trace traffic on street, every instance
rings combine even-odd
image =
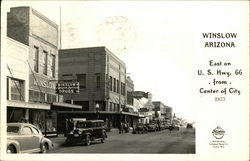
[[[65,142],[66,139],[62,134],[55,138],[51,138],[52,141],[56,146],[47,153],[121,153],[125,154],[132,153],[165,154],[195,154],[195,128],[190,128],[182,127],[178,130],[171,130],[167,129],[159,131],[140,134],[126,133],[120,134],[118,129],[113,129],[106,134],[108,135],[104,142],[104,143],[96,141],[91,143],[90,146],[86,146],[85,144],[69,145]]]

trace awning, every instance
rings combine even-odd
[[[67,103],[59,102],[53,102],[52,105],[55,106],[62,107],[71,108],[78,109],[82,109],[82,106],[80,105],[71,104]]]
[[[58,113],[78,113],[81,114],[79,113],[86,114],[95,114],[98,112],[94,111],[58,111]],[[116,114],[119,112],[109,111],[98,111],[99,114]]]
[[[50,110],[50,104],[42,103],[25,102],[19,101],[12,101],[8,100],[7,102],[7,106],[11,107],[24,108],[35,109]]]

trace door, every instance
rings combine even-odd
[[[32,129],[28,126],[23,126],[21,130],[21,134],[18,140],[20,144],[20,150],[23,152],[33,150],[36,148],[38,143],[37,144],[37,139],[33,134]]]

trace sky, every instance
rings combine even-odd
[[[167,2],[161,1],[155,2],[149,1],[125,2],[121,1],[117,2],[88,1],[82,2],[77,1],[69,2],[66,1],[58,2],[21,1],[21,2],[10,1],[4,6],[31,6],[38,11],[43,14],[56,23],[60,25],[60,6],[61,8],[61,38],[62,48],[77,48],[86,47],[105,46],[126,63],[128,76],[130,76],[134,82],[135,90],[143,91],[152,93],[153,97],[153,101],[160,101],[172,108],[177,117],[181,117],[189,121],[195,121],[195,113],[199,105],[194,101],[197,93],[197,62],[200,58],[199,50],[196,46],[200,39],[201,30],[206,31],[206,26],[212,21],[215,23],[221,21],[220,16],[224,16],[223,18],[226,24],[230,22],[229,18],[225,18],[225,14],[230,14],[230,9],[220,15],[213,15],[207,14],[211,11],[209,7],[212,7],[215,12],[219,13],[223,3],[218,5],[214,5],[209,2],[205,5],[197,2],[183,2],[173,1]]]

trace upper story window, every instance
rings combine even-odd
[[[119,80],[117,80],[117,93],[121,92],[119,91],[120,89]]]
[[[112,90],[112,83],[113,79],[111,75],[109,78],[109,86],[111,92]]]
[[[80,89],[86,88],[86,74],[76,74],[77,80],[78,81],[80,85]]]
[[[116,92],[116,80],[117,79],[113,78],[113,92]]]
[[[100,73],[96,73],[96,88],[100,88],[101,84],[101,78]]]
[[[8,78],[7,81],[7,97],[8,95],[7,99],[13,100],[24,101],[24,96],[23,98],[24,90],[24,81],[19,80],[15,79],[12,79]]]
[[[47,51],[43,51],[43,74],[46,75],[47,75],[48,59],[48,52]]]
[[[55,55],[51,55],[51,74],[54,79],[55,77],[55,68],[56,60],[56,56]]]
[[[34,60],[33,58],[34,66],[34,71],[38,73],[39,67],[39,48],[35,46],[34,47]]]

